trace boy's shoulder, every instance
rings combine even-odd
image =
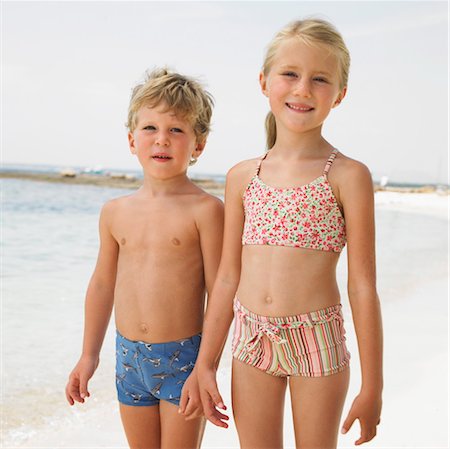
[[[210,210],[214,211],[223,208],[223,203],[221,199],[214,195],[207,192],[199,187],[199,191],[196,196],[194,204],[201,210]]]
[[[134,194],[130,194],[122,196],[113,198],[104,203],[102,207],[101,214],[104,215],[111,215],[115,213],[119,210],[131,203],[132,203],[134,198]]]

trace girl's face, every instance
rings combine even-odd
[[[269,98],[270,106],[275,118],[277,126],[277,136],[284,132],[301,133],[307,132],[321,127],[332,108],[339,104],[345,95],[346,89],[339,89],[339,67],[337,57],[324,46],[311,46],[299,41],[293,37],[283,42],[279,47],[268,75],[260,74],[260,82],[263,93]]]

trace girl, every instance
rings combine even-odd
[[[349,354],[346,348],[339,293],[336,281],[336,267],[341,250],[348,244],[348,290],[361,360],[362,386],[341,429],[345,434],[357,418],[360,422],[361,434],[355,445],[369,441],[375,436],[381,410],[382,374],[382,337],[380,308],[375,279],[374,222],[372,181],[368,168],[344,155],[322,137],[322,126],[331,109],[339,105],[346,95],[350,58],[342,37],[331,24],[321,20],[302,20],[290,24],[278,33],[269,46],[260,77],[261,90],[269,100],[271,110],[266,120],[268,152],[262,157],[237,164],[227,175],[224,244],[221,262],[204,326],[204,334],[197,366],[201,397],[206,417],[217,426],[227,427],[225,409],[215,381],[216,364],[234,314],[235,326],[233,340],[232,393],[233,411],[242,449],[279,448],[283,446],[282,429],[285,391],[289,384],[297,448],[336,448],[340,420],[349,381]]]

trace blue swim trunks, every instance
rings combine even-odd
[[[182,388],[193,368],[198,355],[201,338],[201,333],[191,337],[171,342],[152,344],[140,341],[132,341],[125,338],[117,330],[116,335],[116,384],[119,402],[126,405],[139,406],[150,406],[159,404],[160,400],[165,400],[178,406]]]

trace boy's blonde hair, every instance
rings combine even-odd
[[[350,55],[342,36],[332,24],[324,20],[320,19],[310,18],[311,19],[299,20],[290,23],[278,32],[268,46],[262,69],[263,74],[267,77],[272,67],[277,52],[280,45],[287,39],[296,38],[301,42],[313,46],[325,46],[335,55],[338,61],[340,89],[342,90],[347,86],[350,66]],[[266,116],[265,122],[267,149],[272,148],[276,140],[276,126],[275,119],[271,111]]]
[[[166,68],[160,68],[146,74],[145,78],[143,83],[137,85],[133,90],[129,104],[127,126],[130,132],[134,131],[137,125],[137,114],[140,108],[145,105],[152,107],[156,107],[161,104],[165,104],[168,110],[172,111],[176,114],[189,121],[192,126],[199,143],[205,142],[210,130],[210,124],[214,102],[211,94],[204,89],[198,81],[192,78],[173,72]]]

